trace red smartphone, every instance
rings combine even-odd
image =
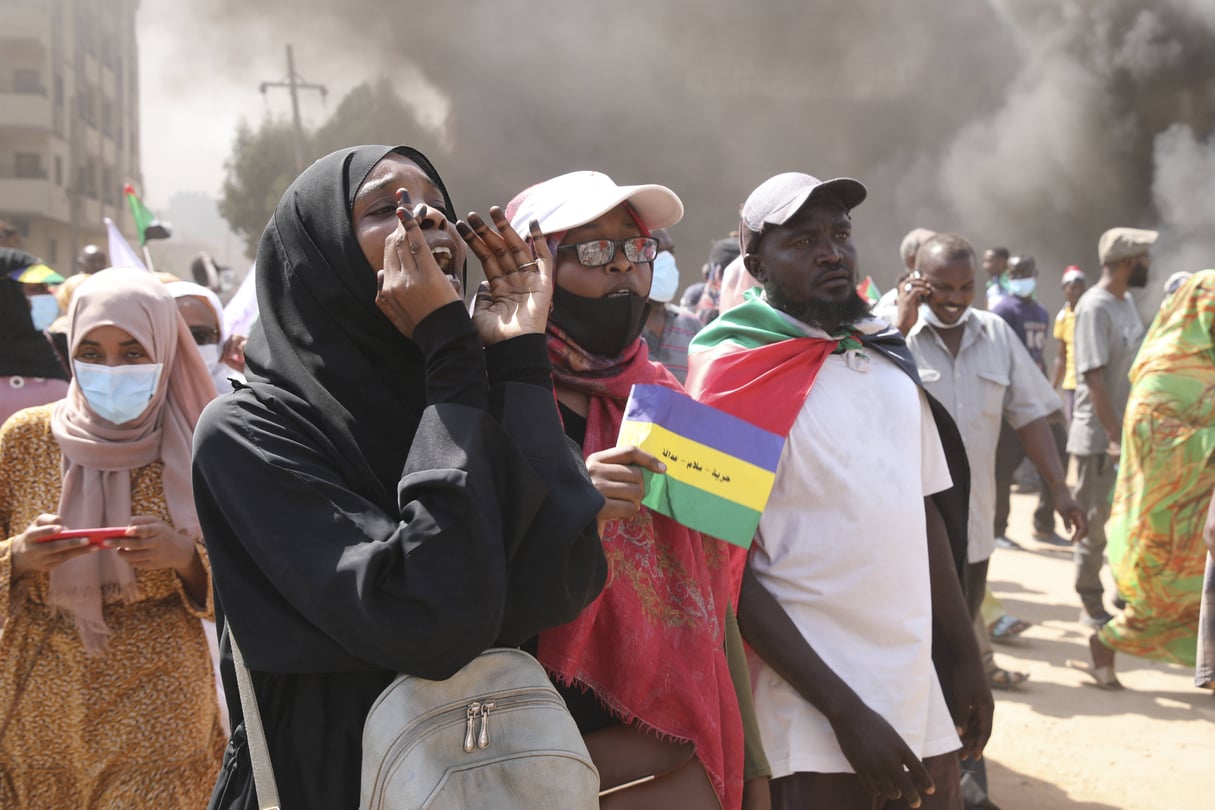
[[[90,545],[103,546],[107,540],[126,537],[127,527],[106,527],[101,528],[74,530],[68,530],[45,537],[39,539],[39,542],[49,542],[58,540],[78,538],[88,538]]]

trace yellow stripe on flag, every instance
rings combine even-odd
[[[677,434],[653,423],[637,421],[624,421],[618,439],[618,446],[633,445],[647,451],[666,464],[668,476],[713,495],[760,512],[764,509],[774,484],[775,474],[743,460]]]

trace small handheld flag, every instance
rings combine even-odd
[[[137,230],[140,245],[144,247],[149,239],[164,239],[170,236],[169,230],[142,202],[136,195],[134,189],[130,184],[126,184],[123,189],[128,201]]]
[[[103,218],[107,230],[108,244],[108,255],[112,266],[129,266],[147,270],[148,268],[144,261],[136,254],[110,217]]]
[[[861,298],[865,300],[871,305],[876,304],[881,297],[881,294],[870,276],[867,276],[857,287],[857,291]]]
[[[630,393],[618,439],[618,446],[634,445],[661,459],[668,469],[664,475],[642,470],[646,485],[642,504],[688,527],[743,548],[750,546],[774,483],[785,439],[709,406],[697,403],[685,394],[659,385],[635,385]]]

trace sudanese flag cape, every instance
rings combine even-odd
[[[783,437],[787,437],[827,356],[851,349],[876,352],[885,356],[922,388],[913,358],[900,332],[877,318],[866,321],[829,338],[810,337],[774,308],[756,291],[749,291],[743,304],[728,310],[698,333],[690,345],[686,391],[697,401],[708,404]],[[966,559],[970,480],[970,469],[959,431],[944,406],[925,391],[945,452],[954,486],[931,497],[945,520],[957,572],[961,581]],[[731,547],[734,586],[739,586],[747,552]],[[867,430],[867,425],[857,425],[856,430]]]

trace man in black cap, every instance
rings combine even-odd
[[[847,177],[823,182],[800,172],[771,177],[752,193],[743,207],[740,237],[746,270],[763,286],[763,293],[725,312],[693,340],[688,390],[699,399],[788,438],[742,579],[738,620],[755,653],[752,670],[757,715],[773,774],[773,807],[873,808],[875,797],[899,807],[960,808],[959,754],[978,756],[990,732],[992,702],[959,581],[965,550],[969,474],[958,430],[942,407],[919,388],[914,362],[899,332],[868,314],[868,303],[857,294],[857,256],[849,212],[866,198],[865,186]]]

